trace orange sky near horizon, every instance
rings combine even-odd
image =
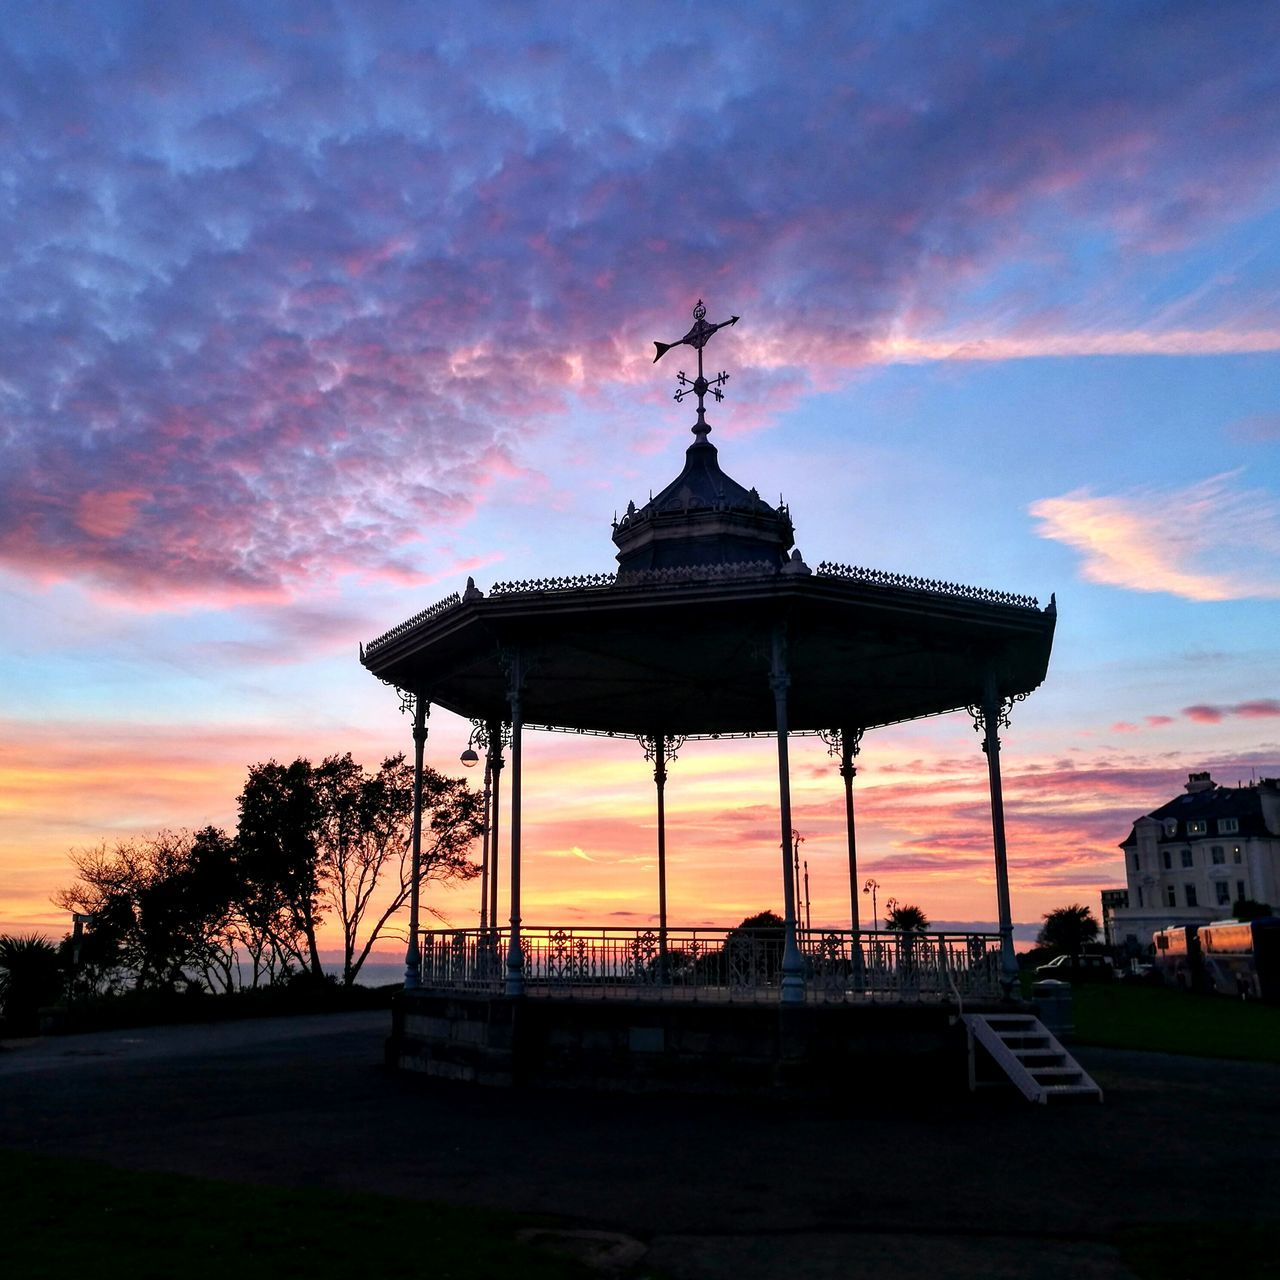
[[[188,731],[172,726],[103,726],[100,733],[82,732],[74,748],[66,725],[50,725],[22,747],[10,735],[0,753],[0,782],[7,832],[21,854],[7,857],[0,895],[0,931],[65,932],[67,916],[49,901],[53,889],[71,883],[68,851],[169,827],[234,826],[235,802],[249,760],[321,754],[279,732]],[[637,742],[528,731],[525,740],[523,918],[530,925],[646,927],[657,919],[654,788]],[[866,735],[856,785],[858,880],[876,878],[881,920],[889,897],[919,905],[936,925],[991,925],[996,915],[986,764],[968,716],[954,714]],[[727,926],[762,909],[782,910],[775,748],[772,739],[689,741],[670,765],[667,798],[669,917],[673,925]],[[1129,824],[1182,776],[1169,769],[1046,757],[1040,749],[1020,749],[1017,717],[1001,751],[1014,916],[1024,943],[1045,911],[1077,900],[1097,908],[1097,886],[1124,883],[1116,846]],[[802,834],[801,859],[808,863],[811,918],[815,926],[848,927],[849,884],[842,783],[834,761],[818,738],[792,740],[793,826]],[[455,927],[476,923],[480,882],[430,887],[425,901]],[[467,726],[438,709],[432,719],[428,762],[456,775]],[[499,918],[508,916],[510,766],[504,772]],[[373,735],[349,747],[369,765],[396,746],[394,740]],[[401,918],[378,946],[393,957],[405,925]],[[408,723],[389,713],[378,728],[407,732]],[[860,896],[863,928],[871,925],[871,899]],[[329,924],[321,938],[331,948],[340,941]],[[1016,710],[1032,721],[1034,706]]]

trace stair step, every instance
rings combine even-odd
[[[1083,1069],[1036,1018],[1018,1015],[971,1015],[962,1016],[969,1033],[971,1088],[977,1084],[973,1057],[977,1044],[982,1044],[993,1061],[1028,1100],[1044,1103],[1051,1098],[1087,1097],[1102,1101],[1102,1092]]]

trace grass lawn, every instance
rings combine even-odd
[[[427,1276],[437,1280],[582,1280],[600,1276],[567,1256],[550,1254],[519,1243],[514,1234],[532,1219],[362,1194],[261,1188],[191,1177],[127,1172],[101,1164],[0,1150],[0,1202],[6,1205],[5,1273],[24,1277],[88,1275],[101,1280],[311,1280],[347,1280],[360,1275]],[[1123,1229],[1107,1237],[1140,1280],[1169,1280],[1169,1276],[1263,1275],[1258,1259],[1269,1257],[1280,1223],[1153,1223]]]
[[[593,1274],[576,1262],[518,1243],[514,1234],[531,1219],[361,1194],[260,1188],[188,1177],[127,1172],[88,1162],[56,1159],[0,1150],[0,1204],[5,1204],[4,1267],[10,1276],[92,1276],[97,1280],[229,1280],[347,1280],[360,1275],[511,1280],[579,1280]]]
[[[1081,984],[1072,991],[1076,1043],[1212,1057],[1280,1063],[1280,1007],[1243,1002],[1220,996],[1203,996],[1136,982]]]
[[[1249,1277],[1253,1280],[1275,1275],[1275,1245],[1277,1222],[1182,1223],[1149,1225],[1121,1230],[1112,1238],[1125,1264],[1143,1280],[1169,1280],[1173,1277]]]

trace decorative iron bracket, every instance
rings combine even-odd
[[[1030,691],[1017,694],[1003,696],[997,700],[994,725],[988,726],[986,708],[980,704],[969,704],[965,709],[973,720],[975,732],[985,735],[981,748],[985,753],[993,740],[998,751],[1001,745],[997,730],[1010,727],[1010,713],[1014,705],[1026,699]]]
[[[644,758],[647,762],[653,762],[657,759],[659,744],[661,744],[664,760],[670,762],[678,759],[678,753],[687,740],[685,735],[643,735],[637,735],[637,740],[643,748]]]

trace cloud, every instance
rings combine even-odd
[[[1181,249],[1271,206],[1280,96],[1270,91],[1278,19],[1268,6],[1160,11],[1046,5],[1012,23],[997,8],[928,11],[906,23],[894,11],[764,9],[742,24],[728,5],[699,5],[674,26],[639,11],[506,9],[500,24],[479,11],[390,4],[285,17],[273,6],[228,3],[209,13],[187,6],[91,6],[69,27],[52,8],[28,7],[0,32],[0,124],[8,183],[0,231],[0,561],[39,582],[73,578],[148,604],[285,601],[345,573],[421,581],[433,530],[459,527],[521,471],[529,442],[575,401],[637,378],[649,345],[701,292],[752,318],[739,347],[765,389],[758,416],[869,361],[1277,349],[1273,330],[1203,309],[1161,327],[1130,285],[1134,263]],[[1079,248],[1107,285],[1064,291],[1064,259]],[[993,319],[976,327],[958,319],[975,292]]]
[[[1186,717],[1198,723],[1219,723],[1224,717],[1223,709],[1210,705],[1198,704],[1184,708],[1183,713]]]
[[[1198,723],[1219,723],[1228,717],[1257,718],[1269,718],[1280,717],[1280,699],[1256,699],[1230,705],[1195,704],[1183,709],[1183,715]]]
[[[1147,592],[1165,592],[1198,601],[1280,597],[1280,504],[1269,492],[1232,487],[1239,472],[1225,473],[1179,489],[1142,489],[1115,496],[1095,496],[1086,489],[1032,503],[1028,512],[1039,520],[1038,534],[1076,549],[1083,555],[1082,575],[1087,581]]]

